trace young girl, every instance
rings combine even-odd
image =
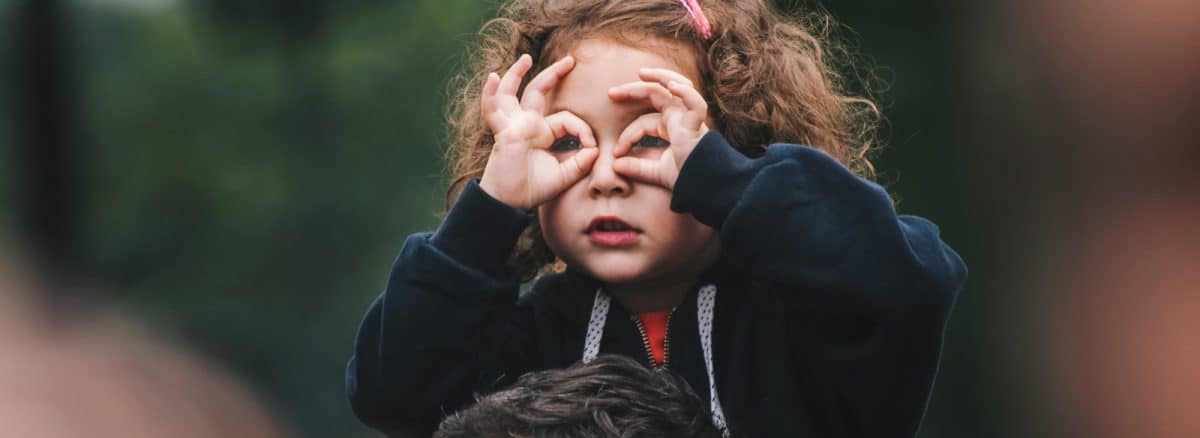
[[[709,405],[715,425],[743,436],[913,436],[921,422],[937,367],[945,323],[967,271],[959,256],[939,239],[937,226],[922,218],[896,214],[884,189],[858,175],[871,175],[866,154],[874,106],[841,93],[823,42],[800,26],[783,20],[759,0],[727,0],[698,4],[693,0],[515,0],[487,25],[460,97],[450,114],[457,199],[436,232],[410,235],[395,262],[386,289],[366,313],[347,372],[348,391],[355,411],[365,423],[385,431],[429,435],[442,417],[527,372],[562,367],[606,353],[622,354],[682,376]],[[521,281],[540,274],[529,292],[517,296]]]

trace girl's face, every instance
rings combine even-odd
[[[603,40],[586,40],[577,44],[571,52],[577,64],[562,80],[557,89],[549,98],[549,114],[568,110],[588,124],[596,140],[600,153],[588,175],[558,196],[539,207],[538,216],[544,238],[552,250],[569,265],[582,270],[608,284],[651,285],[677,285],[691,282],[714,261],[719,250],[719,238],[713,229],[699,222],[690,214],[678,214],[670,210],[671,191],[663,187],[634,181],[614,172],[612,165],[616,140],[637,117],[655,111],[648,102],[613,101],[607,93],[611,87],[637,81],[639,69],[649,67],[670,69],[684,74],[696,84],[701,84],[697,74],[667,57]],[[654,159],[665,150],[666,142],[650,137],[636,143],[627,154]],[[673,48],[683,54],[682,48],[674,48],[664,44],[658,51],[666,53]],[[564,150],[556,153],[561,161],[574,152]]]

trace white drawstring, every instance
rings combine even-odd
[[[586,335],[582,362],[589,363],[597,357],[610,304],[610,297],[599,288],[596,293]]]
[[[715,285],[709,284],[700,289],[697,306],[698,326],[710,389],[710,403],[714,425],[721,429],[724,436],[728,437],[729,433],[722,407],[719,401],[713,368],[712,349],[712,329],[716,290]]]

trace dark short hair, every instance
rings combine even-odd
[[[713,424],[708,410],[686,381],[670,372],[652,370],[624,356],[602,355],[588,363],[577,363],[565,369],[527,373],[509,388],[478,399],[475,405],[443,420],[434,438],[471,437],[537,438],[562,437],[721,437],[721,433]]]

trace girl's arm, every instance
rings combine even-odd
[[[518,238],[532,216],[492,198],[472,180],[436,232],[410,235],[395,261],[385,290],[371,306],[360,326],[346,374],[347,390],[355,413],[365,423],[386,432],[405,432],[428,436],[443,416],[470,402],[473,393],[491,386],[508,369],[519,375],[531,341],[522,325],[530,318],[515,306],[520,278],[507,261]]]
[[[877,185],[857,177],[827,155],[807,147],[774,144],[762,158],[750,159],[733,150],[719,133],[707,129],[708,105],[687,76],[667,69],[641,69],[638,81],[611,88],[608,95],[615,100],[647,100],[658,112],[640,116],[620,137],[613,167],[618,173],[673,190],[672,210],[689,213],[720,232],[724,261],[749,274],[754,283],[744,299],[758,318],[782,317],[796,373],[812,385],[802,395],[818,417],[829,420],[827,435],[880,436],[911,436],[920,424],[937,366],[946,319],[967,274],[961,258],[940,240],[936,225],[919,217],[896,214],[886,192]],[[669,140],[670,146],[655,159],[623,156],[635,140],[648,135]]]
[[[532,335],[532,305],[515,306],[519,284],[517,273],[506,263],[519,236],[533,217],[525,212],[554,197],[583,177],[598,154],[591,131],[581,119],[565,110],[546,116],[546,96],[574,66],[574,59],[567,55],[532,78],[519,100],[516,94],[523,78],[532,66],[532,58],[526,53],[502,75],[490,73],[481,92],[481,115],[495,139],[480,181],[471,181],[436,233],[410,236],[395,263],[386,289],[369,310],[361,326],[347,373],[347,387],[355,413],[366,423],[386,431],[400,430],[428,436],[441,417],[468,403],[473,392],[496,387],[528,370]],[[556,138],[575,136],[587,147],[562,162],[549,150]],[[527,297],[538,296],[537,284]]]
[[[720,232],[724,259],[752,276],[758,287],[748,293],[774,294],[763,301],[784,308],[791,353],[803,373],[827,389],[822,408],[841,412],[836,418],[858,419],[862,436],[891,436],[900,429],[915,432],[925,408],[938,363],[945,323],[968,271],[960,257],[939,238],[939,230],[931,221],[914,216],[896,214],[891,200],[880,186],[858,177],[823,152],[807,147],[779,144],[771,146],[763,157],[751,160],[733,149],[719,133],[709,130],[685,161],[675,184],[671,209],[689,213]]]

